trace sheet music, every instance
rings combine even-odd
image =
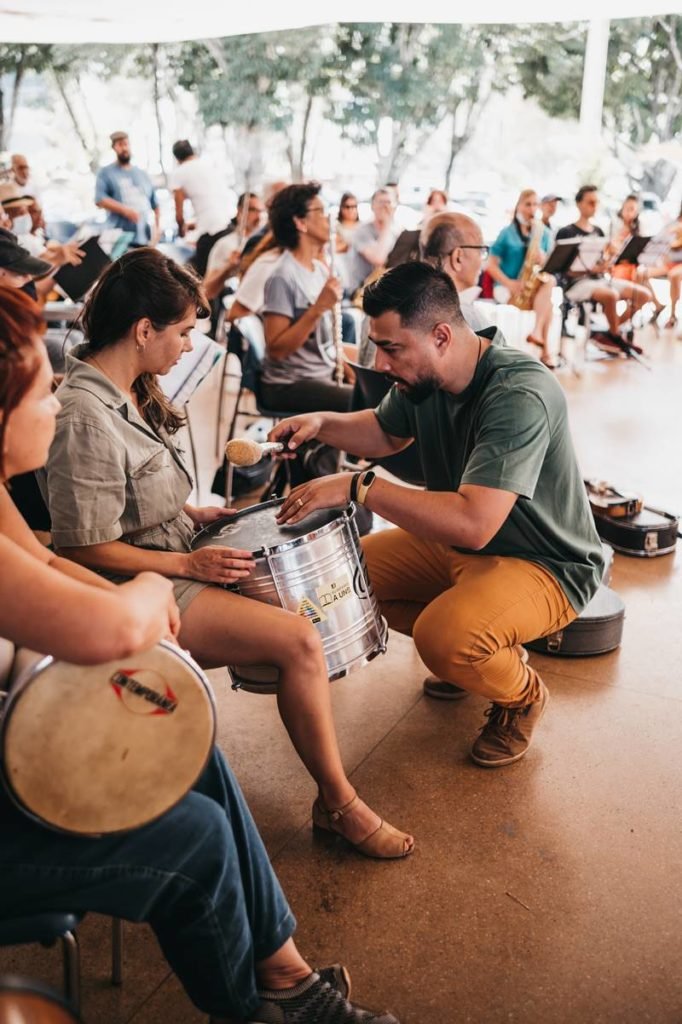
[[[579,244],[579,252],[572,264],[569,271],[579,273],[592,271],[595,266],[600,262],[602,255],[607,243],[605,237],[598,235],[589,235],[587,236],[578,236],[572,240],[574,244]]]
[[[177,406],[185,405],[218,360],[225,355],[225,349],[195,327],[191,332],[193,351],[184,353],[177,365],[167,374],[158,378],[160,386],[167,398]]]
[[[670,233],[667,229],[650,239],[647,245],[639,256],[638,263],[643,266],[648,267],[652,267],[669,262],[675,262],[675,255],[670,248],[671,237]],[[678,255],[682,260],[682,252]]]

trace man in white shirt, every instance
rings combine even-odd
[[[247,240],[260,228],[265,212],[265,206],[259,196],[249,191],[239,197],[236,217],[231,225],[231,229],[213,245],[209,252],[204,279],[205,295],[211,300],[220,295],[227,280],[235,275],[241,258],[242,251]]]
[[[178,165],[171,178],[171,186],[174,196],[178,235],[183,238],[187,229],[184,214],[185,199],[192,203],[197,234],[196,253],[190,262],[201,276],[205,275],[208,256],[218,234],[227,228],[230,215],[230,190],[219,172],[203,157],[198,156],[188,140],[177,140],[172,150]]]

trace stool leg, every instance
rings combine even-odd
[[[122,983],[122,919],[112,918],[112,972],[111,977],[112,985],[119,987]]]
[[[80,1013],[81,994],[80,989],[80,963],[78,939],[75,933],[68,931],[61,938],[63,962],[63,980],[65,996],[73,1005],[78,1013]]]

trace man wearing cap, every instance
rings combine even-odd
[[[543,224],[554,234],[554,230],[551,224],[551,219],[556,213],[558,202],[562,201],[560,197],[554,194],[548,194],[541,198],[540,204]]]
[[[19,244],[12,233],[0,228],[0,287],[21,288],[27,290],[26,286],[34,279],[43,277],[54,273],[55,267],[48,261],[32,256],[28,250]]]
[[[95,204],[108,212],[108,225],[134,234],[132,246],[155,244],[159,236],[159,208],[155,192],[148,175],[141,169],[131,165],[131,154],[128,134],[122,131],[111,133],[110,138],[117,160],[99,170],[96,179]],[[149,222],[151,210],[154,212],[154,229],[152,233]]]
[[[46,241],[43,233],[34,233],[34,219],[29,212],[34,204],[33,197],[23,193],[14,182],[0,183],[0,205],[7,218],[7,227],[15,241],[33,256],[50,262],[53,272],[65,264],[78,265],[84,255],[75,242],[61,244],[51,240]]]
[[[21,188],[14,182],[2,182],[0,186],[0,202],[4,213],[10,221],[9,226],[11,230],[34,255],[38,255],[38,244],[31,244],[32,221],[29,210],[34,198],[27,191]],[[41,241],[40,248],[44,247]]]

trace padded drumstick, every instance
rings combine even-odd
[[[285,445],[278,442],[259,443],[247,438],[229,440],[224,451],[228,461],[237,466],[251,466],[257,464],[265,454],[285,451]]]

